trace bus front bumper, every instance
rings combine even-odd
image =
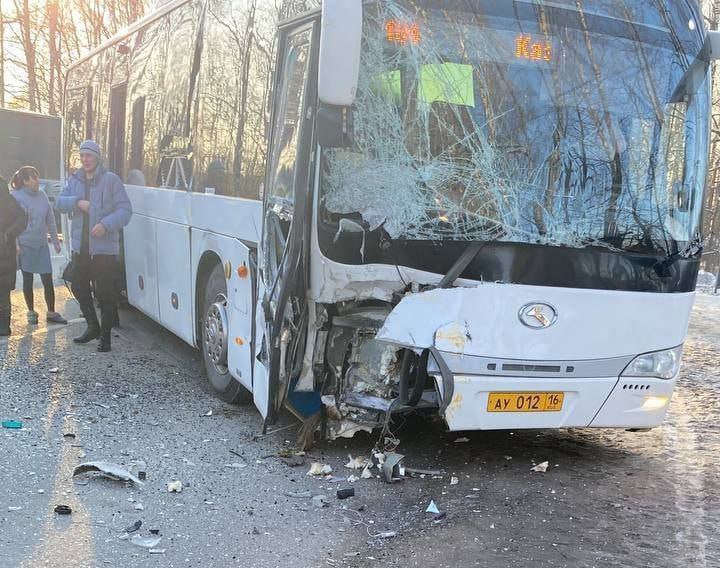
[[[652,378],[620,378],[616,377],[557,379],[501,376],[454,375],[454,392],[444,417],[451,431],[472,430],[590,427],[650,428],[660,425],[664,419],[676,380],[664,380]],[[499,395],[563,393],[562,407],[557,410],[509,411],[491,411],[488,404],[491,394]],[[442,397],[442,380],[436,375],[436,385]]]

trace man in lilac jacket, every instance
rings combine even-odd
[[[69,214],[72,220],[71,243],[73,260],[72,291],[79,304],[87,323],[87,329],[81,336],[74,339],[76,343],[83,343],[99,338],[98,352],[106,352],[111,350],[111,328],[117,316],[117,294],[118,262],[120,230],[128,224],[132,215],[132,207],[122,182],[118,176],[102,167],[102,154],[99,145],[90,139],[80,145],[81,168],[72,175],[57,200],[56,209]],[[100,303],[101,319],[99,324],[91,296],[91,281],[95,281],[97,297]]]

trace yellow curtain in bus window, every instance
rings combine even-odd
[[[469,65],[452,63],[441,63],[439,64],[424,64],[420,70],[420,86],[418,99],[427,104],[438,102],[464,106],[475,107],[473,72],[473,67]]]

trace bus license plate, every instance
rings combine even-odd
[[[561,411],[563,406],[564,396],[564,392],[491,392],[488,397],[487,412],[554,412]]]

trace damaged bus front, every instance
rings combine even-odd
[[[575,427],[649,428],[661,424],[675,385],[692,304],[702,244],[699,233],[708,151],[710,89],[709,68],[715,37],[705,31],[699,6],[691,2],[510,1],[398,0],[363,2],[324,2],[320,30],[307,28],[308,49],[287,60],[278,74],[275,123],[286,104],[294,104],[298,121],[272,144],[279,177],[269,178],[260,261],[261,286],[257,320],[265,334],[256,346],[256,371],[268,377],[270,417],[284,404],[303,417],[324,416],[331,438],[387,425],[393,414],[416,409],[439,413],[452,430]],[[306,82],[305,105],[280,99],[293,77],[291,67],[304,56],[319,80]],[[294,22],[281,29],[290,43],[305,23]],[[291,153],[286,141],[305,136]]]

